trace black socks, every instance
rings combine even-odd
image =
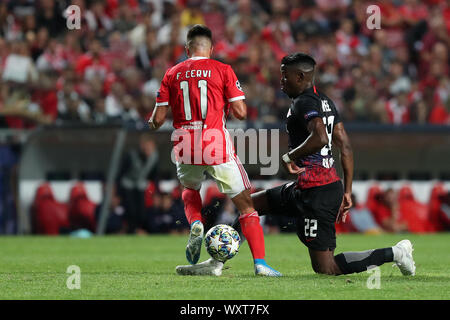
[[[346,252],[338,254],[334,257],[336,262],[343,274],[347,274],[367,271],[368,267],[373,266],[378,266],[383,264],[387,262],[393,262],[393,253],[392,246],[388,248],[367,250],[368,251],[352,252]]]

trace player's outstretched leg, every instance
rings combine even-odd
[[[191,226],[190,234],[186,248],[186,257],[189,263],[196,264],[200,258],[201,248],[203,238],[204,230],[201,214],[201,210],[202,204],[200,195],[198,190],[196,190],[185,188],[182,194],[182,198],[185,205],[185,211],[186,217]]]
[[[211,258],[203,262],[193,265],[182,265],[176,267],[176,272],[180,275],[199,275],[218,276],[222,275],[223,263],[212,258]]]
[[[347,274],[367,271],[368,267],[373,266],[378,266],[388,262],[395,262],[399,268],[403,275],[415,275],[415,263],[412,256],[413,249],[410,240],[402,240],[392,247],[387,248],[370,250],[358,252],[345,252],[335,256],[335,261],[341,272],[341,274]]]

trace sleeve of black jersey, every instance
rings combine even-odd
[[[330,98],[329,101],[331,104],[331,108],[333,112],[334,115],[335,113],[334,124],[336,124],[342,122],[342,120],[338,111],[334,103]]]
[[[293,107],[293,112],[296,117],[307,123],[313,119],[317,117],[322,117],[322,114],[319,102],[319,100],[308,96],[304,96],[299,98],[295,103]]]

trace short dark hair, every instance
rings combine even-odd
[[[187,36],[187,42],[193,41],[192,40],[196,37],[200,36],[202,37],[206,37],[212,41],[212,33],[210,29],[207,26],[199,24],[197,24],[195,25],[189,29]]]
[[[303,68],[310,69],[314,69],[316,62],[313,57],[305,53],[298,52],[298,53],[291,54],[286,56],[282,58],[281,64],[288,65],[298,65]]]

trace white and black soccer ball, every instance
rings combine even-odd
[[[206,233],[205,240],[205,244],[207,252],[216,260],[224,262],[234,257],[238,253],[240,246],[240,238],[239,234],[235,229],[227,225],[221,224],[213,227]]]

